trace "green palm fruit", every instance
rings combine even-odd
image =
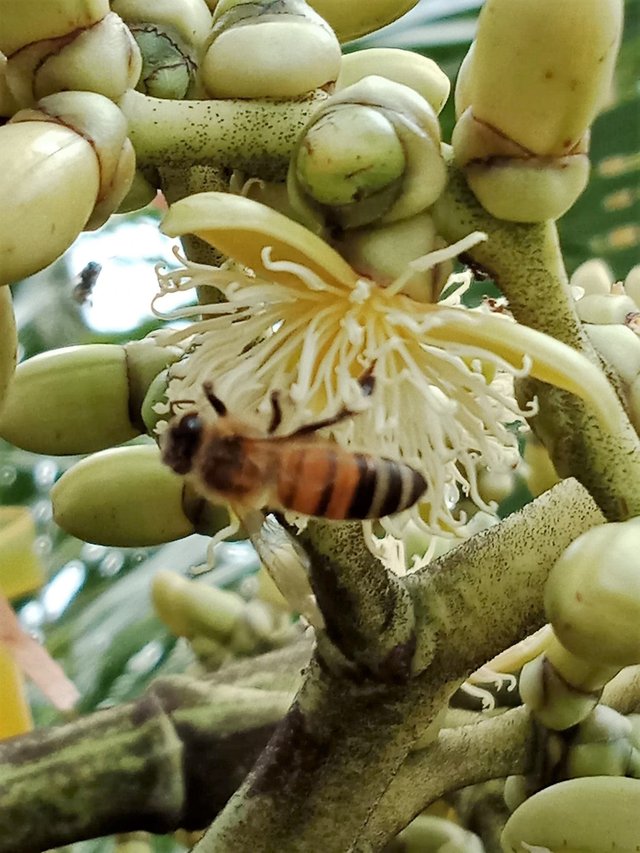
[[[20,364],[6,398],[6,404],[0,415],[0,435],[17,446],[38,453],[58,455],[87,453],[125,442],[144,431],[141,408],[148,387],[157,374],[177,357],[177,351],[156,346],[151,339],[126,345],[96,344],[65,348],[40,354]]]

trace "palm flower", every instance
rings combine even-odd
[[[202,317],[186,327],[167,332],[166,343],[183,347],[184,357],[170,368],[167,411],[174,416],[195,408],[206,418],[215,418],[201,386],[212,381],[215,391],[235,417],[265,431],[271,416],[271,392],[282,393],[283,420],[278,433],[285,434],[304,424],[333,415],[344,405],[358,414],[328,429],[326,434],[345,447],[407,462],[422,473],[429,486],[422,503],[382,523],[388,532],[400,535],[408,517],[430,532],[454,532],[466,519],[454,513],[460,492],[487,511],[477,487],[478,466],[503,469],[506,455],[512,459],[518,436],[508,426],[525,415],[502,383],[488,379],[497,373],[518,376],[527,373],[582,395],[611,393],[604,377],[575,351],[504,316],[442,304],[423,304],[402,293],[403,276],[386,288],[360,276],[327,244],[298,224],[267,207],[243,197],[213,192],[190,197],[173,205],[162,226],[172,236],[193,232],[230,258],[219,269],[186,261],[181,269],[159,272],[160,295],[205,285],[215,286],[225,295],[222,302],[181,309],[164,316],[173,318]],[[358,378],[374,364],[374,393],[365,399]],[[415,262],[423,266],[442,261],[441,251]],[[454,254],[469,245],[449,247]],[[473,235],[471,243],[485,236]]]

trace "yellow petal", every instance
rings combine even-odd
[[[486,314],[453,308],[436,309],[439,315],[439,323],[427,332],[430,339],[481,347],[497,355],[518,369],[522,367],[524,356],[531,358],[530,376],[572,393],[589,403],[605,427],[612,431],[618,431],[620,406],[617,396],[602,371],[585,356],[571,347],[558,341],[552,337],[498,315]]]
[[[264,205],[242,196],[218,192],[207,192],[188,197],[173,204],[162,222],[162,229],[168,236],[177,237],[191,232],[226,255],[255,271],[259,276],[283,283],[300,282],[291,273],[268,270],[263,265],[261,254],[264,247],[271,247],[271,260],[292,262],[307,267],[329,284],[352,288],[357,282],[357,275],[339,255],[318,237],[296,222]]]

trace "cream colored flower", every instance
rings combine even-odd
[[[466,520],[455,516],[455,505],[461,491],[486,511],[475,480],[478,466],[502,468],[505,452],[513,452],[517,438],[505,423],[524,416],[514,399],[485,377],[495,371],[518,375],[526,372],[579,394],[602,393],[606,380],[577,352],[504,316],[455,307],[418,303],[401,292],[402,279],[387,288],[357,276],[348,264],[324,242],[293,221],[247,198],[221,193],[205,193],[174,204],[162,227],[171,236],[193,232],[233,259],[218,269],[185,261],[183,269],[159,273],[160,295],[210,284],[222,290],[226,301],[174,311],[169,317],[207,317],[168,334],[166,343],[182,345],[186,356],[170,368],[169,397],[172,415],[197,408],[204,417],[216,418],[203,393],[202,383],[209,380],[233,416],[265,431],[271,417],[271,392],[280,392],[284,417],[278,432],[283,435],[304,424],[332,415],[345,405],[359,414],[327,430],[327,434],[345,447],[404,461],[422,472],[429,484],[423,502],[403,514],[383,520],[387,531],[399,536],[408,517],[431,532],[454,531]],[[365,397],[357,379],[374,364],[375,387],[371,397]]]

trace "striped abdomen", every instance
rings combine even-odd
[[[330,444],[300,443],[281,448],[276,486],[278,500],[283,508],[306,514],[337,520],[379,518],[396,513],[413,505],[426,490],[428,484],[420,473],[408,465],[388,459],[357,453],[352,453]]]

